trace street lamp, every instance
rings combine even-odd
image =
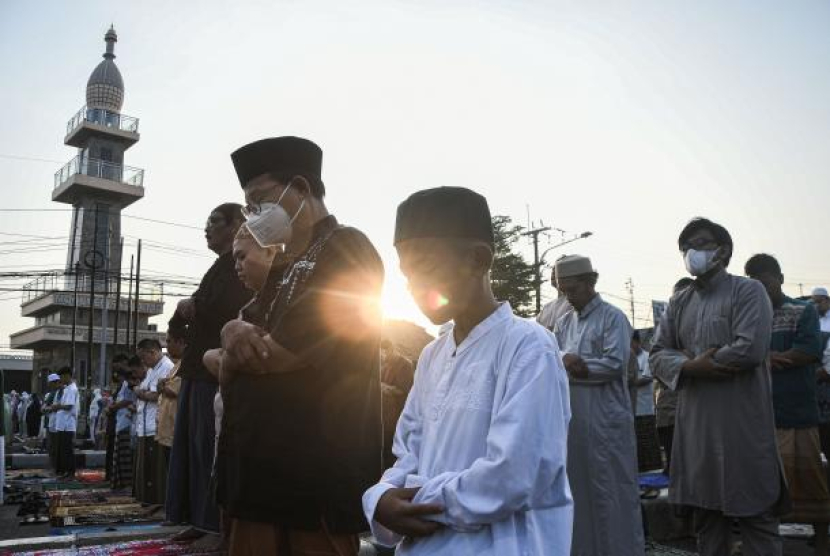
[[[541,311],[541,287],[542,283],[541,274],[541,270],[545,263],[544,258],[549,252],[555,249],[582,239],[584,239],[592,236],[594,232],[586,231],[571,238],[554,245],[545,250],[538,258],[535,263],[535,268],[536,278],[535,282],[536,304],[536,312],[538,315]]]

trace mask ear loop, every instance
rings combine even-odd
[[[298,217],[304,208],[306,201],[304,197],[301,202],[301,204],[294,216],[291,218],[290,223],[293,225],[294,222]]]
[[[290,220],[290,224],[293,224],[301,212],[305,205],[306,201],[305,197],[303,196],[300,206],[294,216]],[[277,201],[277,205],[281,205],[281,201],[293,184],[293,179],[285,189]]]

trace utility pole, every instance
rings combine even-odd
[[[133,283],[134,261],[134,255],[131,255],[130,270],[128,286],[127,311],[127,316],[126,336],[124,345],[126,350],[130,351],[131,328],[132,320],[132,291]]]
[[[798,284],[800,292],[800,296],[803,297],[804,295],[803,287],[803,283],[800,283]]]
[[[120,240],[120,245],[118,253],[119,265],[116,274],[116,292],[115,315],[114,329],[113,348],[113,354],[117,353],[119,349],[119,342],[118,338],[119,334],[119,326],[121,303],[121,260],[123,252],[123,237]]]
[[[80,277],[80,262],[76,262],[74,273],[74,284],[73,307],[73,312],[71,332],[71,366],[74,374],[76,365],[76,329],[78,313],[78,293]]]
[[[541,274],[541,266],[539,254],[539,235],[552,229],[549,227],[543,227],[530,230],[521,234],[523,236],[528,236],[532,237],[534,248],[534,279],[536,302],[536,314],[541,313],[541,287],[542,283]]]
[[[633,280],[630,276],[625,284],[629,294],[630,308],[632,325],[636,330],[635,315],[634,289]]]
[[[135,280],[135,296],[133,316],[133,341],[131,350],[136,351],[138,340],[139,306],[139,302],[140,296],[139,296],[141,264],[142,244],[142,240],[138,239],[136,267]]]
[[[104,288],[102,301],[101,322],[101,332],[99,354],[99,375],[97,385],[102,388],[106,385],[106,365],[108,337],[108,321],[110,286],[111,252],[110,248],[112,236],[112,229],[108,230],[105,261]]]
[[[96,273],[98,262],[98,246],[97,242],[98,238],[99,208],[98,204],[96,203],[94,214],[93,241],[92,251],[87,253],[85,257],[85,261],[90,270],[89,308],[88,325],[87,362],[85,369],[85,379],[84,386],[91,388],[94,351],[93,327],[94,325],[94,296]]]

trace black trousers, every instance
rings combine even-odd
[[[657,430],[660,443],[663,448],[665,454],[666,462],[663,473],[669,476],[673,442],[674,428],[673,424],[672,426],[662,427],[658,427]]]
[[[215,455],[215,417],[213,405],[218,386],[211,383],[183,378],[179,392],[173,444],[169,464],[165,507],[168,521],[175,523],[187,523],[204,531],[219,532],[219,509],[210,487]]]
[[[112,479],[112,467],[116,436],[115,427],[115,413],[107,417],[108,420],[106,434],[105,474],[105,477],[108,482]]]
[[[56,454],[56,462],[55,466],[57,474],[74,474],[76,469],[75,466],[74,441],[75,431],[58,431],[56,434],[57,445]]]
[[[57,432],[48,431],[47,434],[47,447],[49,458],[51,468],[57,472],[57,447],[58,449]]]

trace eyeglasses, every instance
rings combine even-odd
[[[263,198],[249,204],[241,208],[242,215],[247,219],[251,216],[260,214],[262,210],[261,204],[266,203],[274,203],[274,192],[263,195]],[[280,204],[293,183],[293,177],[276,200],[276,204]]]

